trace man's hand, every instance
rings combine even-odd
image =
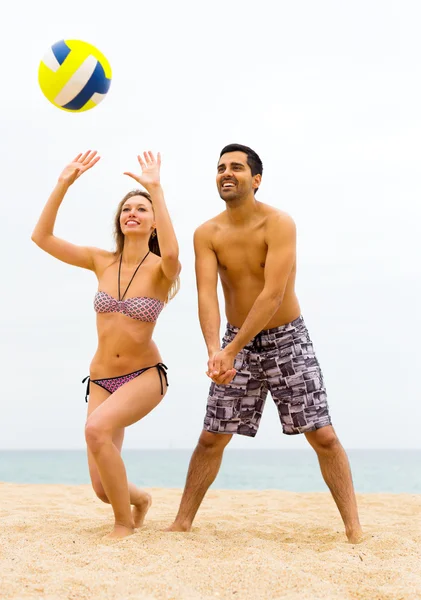
[[[234,363],[235,355],[225,348],[224,350],[220,350],[210,353],[208,363],[208,369],[206,373],[214,382],[220,385],[226,385],[232,381],[236,374],[236,369],[234,369]]]

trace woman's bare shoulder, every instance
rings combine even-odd
[[[98,278],[104,271],[107,268],[117,260],[117,256],[116,253],[99,248],[91,247],[91,250],[95,268],[95,273],[97,274]]]

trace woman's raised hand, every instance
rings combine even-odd
[[[156,159],[153,153],[150,151],[143,153],[143,158],[138,154],[138,161],[141,168],[141,175],[130,172],[125,172],[124,174],[129,176],[139,183],[146,189],[152,186],[160,185],[160,176],[161,156],[159,151]]]
[[[72,162],[67,165],[59,177],[59,181],[69,185],[73,184],[76,179],[82,174],[94,166],[99,160],[101,156],[97,156],[97,151],[88,151],[83,154],[82,153],[78,154]]]

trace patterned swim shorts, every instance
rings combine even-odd
[[[204,424],[204,429],[215,433],[238,434],[254,437],[258,429],[268,391],[276,404],[284,433],[290,435],[309,432],[331,424],[323,376],[302,316],[292,322],[273,329],[264,330],[249,342],[235,358],[234,365],[237,372],[233,380],[227,385],[219,385],[213,382],[210,387]],[[223,339],[222,349],[233,340],[239,329],[228,324],[226,333]]]

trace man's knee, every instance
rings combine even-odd
[[[203,430],[198,441],[198,445],[201,449],[211,451],[223,451],[230,441],[233,435],[227,434],[218,434]]]
[[[327,426],[305,434],[308,441],[313,448],[317,452],[329,452],[334,451],[341,447],[339,440],[332,426]]]

